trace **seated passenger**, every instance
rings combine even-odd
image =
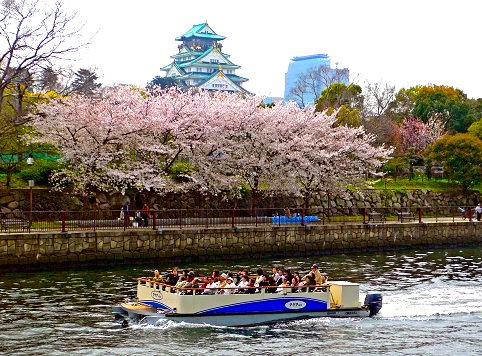
[[[175,286],[177,283],[179,279],[179,276],[177,267],[173,267],[172,270],[172,272],[168,274],[166,280],[166,284],[168,284],[172,286]]]
[[[247,275],[241,275],[241,279],[237,286],[238,288],[238,293],[247,293],[247,291],[246,287],[250,286],[249,285],[249,279]]]
[[[324,284],[328,283],[328,275],[329,274],[325,273],[320,274],[322,275],[322,284]]]
[[[224,294],[234,294],[236,291],[236,284],[234,284],[233,279],[232,277],[228,277],[227,280],[227,282],[225,286],[226,289],[224,289]]]
[[[281,275],[279,274],[278,273],[278,268],[273,266],[272,269],[272,276],[275,282],[276,283],[277,283]]]
[[[248,288],[246,288],[247,294],[254,294],[257,290],[257,288],[255,286],[255,280],[253,279],[249,279],[249,281]]]
[[[299,291],[299,287],[301,282],[301,277],[299,275],[295,274],[292,278],[291,282],[292,292],[297,292]]]
[[[302,291],[308,291],[312,292],[315,288],[316,286],[316,282],[314,278],[310,275],[306,275],[308,276],[303,277],[303,287],[309,287],[308,289],[304,288],[302,288]]]
[[[154,277],[150,278],[151,281],[156,282],[162,282],[163,280],[163,278],[159,271],[160,270],[155,270],[154,273]]]
[[[277,293],[282,293],[290,291],[288,287],[290,287],[290,284],[288,283],[288,279],[284,276],[281,277],[282,281],[281,283],[276,290]]]
[[[312,276],[315,281],[316,284],[319,285],[323,284],[323,279],[321,274],[318,268],[318,266],[317,264],[313,264],[310,272],[306,275],[303,277]]]
[[[204,290],[202,294],[215,294],[217,290],[218,286],[218,284],[216,280],[211,277],[207,277],[207,283]]]
[[[183,288],[187,282],[186,281],[186,277],[182,276],[181,276],[175,286],[178,289]]]
[[[259,268],[257,271],[257,276],[254,284],[255,284],[256,287],[258,287],[260,282],[264,280],[264,273],[263,269]]]
[[[216,292],[219,294],[224,294],[224,289],[222,289],[226,286],[227,282],[227,277],[228,277],[226,273],[224,273],[219,276],[218,285],[219,290]]]
[[[265,287],[269,287],[270,285],[268,276],[264,275],[262,275],[259,282],[258,287],[260,287],[260,292],[261,290],[261,289],[265,289],[265,292],[270,292],[269,288],[263,288]]]
[[[274,279],[274,278],[270,276],[267,278],[268,284],[268,286],[271,288],[266,288],[266,292],[269,293],[275,293],[276,291],[277,284]]]

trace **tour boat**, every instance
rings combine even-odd
[[[137,286],[137,297],[135,301],[127,301],[113,307],[113,312],[117,319],[123,320],[123,325],[128,325],[129,320],[155,325],[164,320],[220,326],[252,326],[270,324],[279,322],[322,317],[366,317],[376,315],[382,306],[382,297],[380,293],[371,292],[366,294],[364,301],[360,303],[359,284],[343,281],[331,281],[327,284],[307,287],[253,287],[252,293],[239,293],[239,291],[218,288],[214,294],[204,294],[206,289],[196,288],[180,288],[157,282],[153,282],[146,278],[139,278]],[[243,292],[250,289],[243,288]]]

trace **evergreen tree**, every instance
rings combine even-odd
[[[156,76],[147,84],[147,88],[151,89],[155,87],[159,87],[161,89],[165,89],[177,85],[175,80],[171,77],[164,77]]]
[[[51,66],[44,68],[40,74],[40,79],[39,77],[37,87],[42,91],[51,91],[51,90],[59,92],[61,88],[61,85],[59,79],[59,73],[54,70]]]
[[[98,77],[96,73],[89,69],[80,68],[75,74],[75,78],[73,82],[70,87],[70,92],[82,94],[87,95],[92,95],[95,90],[101,87],[102,83],[97,83]]]

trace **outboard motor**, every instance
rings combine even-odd
[[[368,292],[366,295],[364,304],[367,306],[370,312],[370,316],[376,315],[380,310],[382,307],[382,297],[381,293],[375,292]]]

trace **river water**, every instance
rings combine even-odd
[[[133,325],[123,329],[112,319],[111,306],[127,297],[135,296],[136,276],[150,275],[153,268],[167,269],[171,266],[137,266],[82,270],[75,269],[44,272],[8,273],[0,274],[0,353],[12,355],[125,355],[235,355],[268,354],[291,355],[304,353],[315,354],[333,354],[482,355],[482,252],[480,246],[467,248],[401,251],[397,252],[285,259],[277,260],[200,263],[178,266],[182,268],[189,267],[204,275],[214,269],[236,271],[245,266],[254,272],[258,266],[268,267],[273,263],[282,265],[295,271],[307,271],[312,263],[318,263],[322,271],[328,272],[332,280],[347,280],[361,283],[362,291],[382,291],[384,299],[382,311],[376,318],[329,319],[323,318],[250,328],[227,328],[169,322],[156,326]]]

